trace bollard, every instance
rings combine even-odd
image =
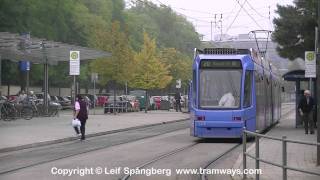
[[[256,148],[255,156],[256,154],[255,165],[255,169],[259,169],[259,137],[257,134],[255,140],[256,145],[255,150]],[[256,180],[259,180],[259,173],[257,173],[256,176]],[[258,131],[255,132],[258,133]]]
[[[287,180],[287,143],[286,138],[287,138],[286,136],[282,136],[282,162],[283,168],[282,166],[283,170],[283,180]]]
[[[244,126],[243,129],[243,172],[246,168],[246,131],[245,133],[246,128]],[[244,172],[243,176],[243,180],[244,179],[248,178],[245,176],[247,176]]]

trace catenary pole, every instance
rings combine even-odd
[[[317,38],[316,47],[316,84],[317,106],[317,141],[319,144],[320,140],[320,119],[319,121],[320,113],[320,102],[319,104],[320,96],[320,87],[317,86],[320,85],[320,54],[319,50],[320,38]],[[318,2],[317,4],[318,8],[317,13],[317,23],[318,25],[317,32],[316,32],[319,37],[320,16],[320,1],[316,1]],[[317,147],[317,164],[319,167],[320,163],[320,148],[318,145]]]

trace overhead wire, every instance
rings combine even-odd
[[[263,29],[261,25],[260,27],[260,24],[247,12],[246,9],[242,7],[242,8],[246,13],[256,24],[259,28]],[[240,0],[236,0],[236,2],[240,5],[241,5],[239,1]],[[247,1],[248,0],[244,1],[247,2]]]
[[[250,6],[249,12],[250,11],[254,11],[257,14],[262,17],[266,19],[269,19],[269,22],[271,22],[270,15],[270,6],[274,5],[270,4],[268,13],[269,13],[269,17],[264,16],[256,10],[259,9],[264,9],[267,7],[255,8],[247,1],[249,0],[245,0],[241,6],[241,4],[239,0],[235,0],[240,6],[240,8],[236,14],[236,15],[233,20],[228,27],[225,32],[226,35],[228,31],[229,31],[238,17],[242,16],[244,15],[240,15],[241,10],[243,9],[247,15],[248,16],[250,17],[259,28],[263,29],[261,25],[251,16],[255,14],[251,14],[247,11],[244,7],[246,3]],[[152,0],[155,1],[162,6],[164,6],[173,9],[179,9],[185,11],[195,12],[204,14],[208,14],[212,15],[217,14],[229,15],[223,20],[228,20],[234,13],[235,8],[236,10],[237,3],[232,10],[228,12],[218,13],[209,12],[183,8],[180,7],[170,6],[163,3],[159,0]],[[213,21],[208,19],[213,18],[213,16],[207,17],[197,17],[189,16],[183,13],[175,11],[175,13],[193,21],[194,25],[197,27],[205,27],[205,25],[200,25],[197,23],[208,23],[208,28]],[[146,1],[140,0],[135,0],[135,2],[145,3],[144,2]],[[150,8],[156,8],[154,7],[147,4]],[[239,28],[242,26],[238,26],[235,28]],[[215,28],[214,32],[218,31]],[[258,21],[262,21],[264,19],[262,19]],[[208,20],[203,20],[207,18]],[[218,27],[219,29],[222,27]]]
[[[247,1],[247,3],[249,6],[255,13],[261,17],[269,19],[267,18],[269,17],[264,16],[255,9],[250,3],[250,1]]]
[[[243,8],[244,4],[248,1],[246,0],[245,0],[243,4],[239,6],[241,7],[240,8],[237,13],[235,17],[231,23],[226,30],[225,34],[227,34],[227,33],[232,26],[235,21],[239,15],[239,14]]]
[[[208,21],[201,19],[196,18],[189,16],[186,15],[178,12],[174,12],[177,13],[179,15],[180,15],[187,18],[202,22],[210,23],[210,21]],[[157,2],[161,4],[161,5],[166,7],[171,8],[171,7],[164,4],[160,1],[158,0],[156,0]],[[134,1],[139,1],[140,3],[144,3],[144,1],[140,0],[136,0]],[[150,6],[148,7],[156,9],[154,7]]]

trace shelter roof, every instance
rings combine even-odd
[[[34,63],[45,63],[46,59],[47,59],[48,64],[56,64],[60,61],[69,61],[70,57],[70,51],[75,50],[80,51],[80,60],[88,60],[111,56],[111,54],[107,52],[90,48],[75,45],[47,40],[34,37],[24,37],[18,34],[6,32],[0,32],[0,54],[3,59],[9,59],[15,61],[27,60]]]
[[[306,78],[305,75],[305,70],[292,70],[294,71],[290,71],[285,74],[282,77],[285,79],[283,80],[290,81],[298,81],[296,80],[303,81],[307,81],[311,78]],[[314,77],[313,80],[315,79]]]

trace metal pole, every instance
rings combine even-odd
[[[76,82],[76,94],[80,94],[79,82]]]
[[[0,55],[0,97],[2,94],[2,75],[1,77],[2,71],[2,64],[1,53]],[[1,109],[0,112],[0,118],[2,116],[1,113]],[[9,94],[8,93],[8,95],[9,95]]]
[[[116,83],[117,82],[113,81],[113,84],[114,88],[113,86],[114,90],[114,97],[113,110],[113,114],[116,115],[116,86],[115,88]]]
[[[296,107],[295,106],[296,112],[296,119],[295,128],[298,128],[298,124],[299,125],[302,123],[301,118],[299,115],[298,107],[300,96],[299,97],[300,93],[299,95],[300,91],[300,82],[298,79],[296,82],[296,96],[295,100],[296,98],[295,102],[296,101],[295,105]]]
[[[255,154],[256,156],[255,159],[256,157],[255,162],[255,169],[259,169],[259,136],[256,136],[255,141],[256,144],[255,151],[256,149]],[[256,176],[256,180],[259,180],[259,173],[257,173]],[[255,132],[258,133],[258,131]]]
[[[287,143],[286,138],[287,138],[286,136],[282,136],[282,162],[283,168],[282,166],[283,170],[283,180],[287,180]]]
[[[26,92],[29,93],[29,73],[30,75],[29,70],[27,70],[26,74],[27,72],[26,77]]]
[[[315,95],[314,94],[312,90],[312,78],[309,78],[309,89],[311,93],[311,95]]]
[[[221,28],[220,31],[221,29],[220,41],[222,41],[222,24],[223,26],[222,19],[222,13],[221,16],[221,20],[220,18],[221,22]]]
[[[211,26],[211,42],[212,40],[212,26],[213,22],[212,21],[210,22]]]
[[[247,168],[246,163],[246,138],[247,140],[245,129],[246,131],[246,127],[244,127],[243,130],[243,171]],[[247,176],[244,172],[243,177],[244,180],[245,178],[246,180]]]
[[[76,77],[77,76],[73,75],[73,90],[72,94],[73,98],[72,96],[73,104],[75,104],[76,94]]]
[[[320,119],[319,121],[320,113],[320,103],[319,105],[320,97],[320,88],[318,87],[320,84],[320,55],[319,48],[320,40],[319,35],[320,17],[320,1],[318,1],[318,9],[317,13],[318,21],[318,26],[316,29],[316,38],[317,42],[316,47],[316,51],[315,51],[317,56],[316,57],[317,64],[316,69],[316,85],[317,93],[316,91],[317,97],[317,106],[316,104],[317,110],[316,110],[317,112],[316,116],[317,118],[317,142],[320,143]],[[317,164],[319,167],[320,163],[320,146],[317,146]]]
[[[126,113],[128,110],[128,104],[129,102],[127,96],[128,98],[128,93],[127,84],[127,80],[125,83],[125,88],[126,102]]]
[[[45,115],[48,115],[48,69],[47,58],[46,61],[44,65],[45,76],[44,83],[44,101],[45,111]]]
[[[92,99],[94,99],[93,101],[94,105],[93,103],[94,116],[95,114],[95,102],[96,104],[95,97],[95,82],[96,80],[94,76],[93,81],[93,86],[94,94],[93,92],[94,98]]]
[[[45,44],[43,41],[41,44],[43,54],[44,62],[44,95],[43,100],[44,100],[43,104],[46,116],[48,113],[48,62],[46,54]]]

